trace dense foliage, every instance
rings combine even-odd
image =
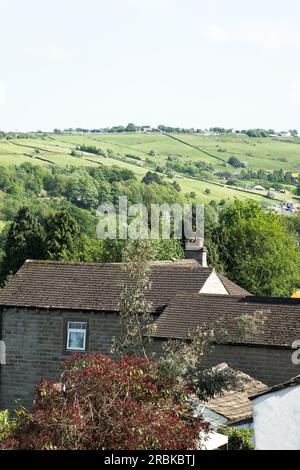
[[[215,179],[212,165],[199,160],[195,162],[175,156],[168,156],[165,165],[158,165],[153,160],[153,169],[158,171],[149,171],[140,182],[130,170],[104,166],[90,167],[58,167],[54,165],[39,166],[28,163],[0,168],[0,259],[2,280],[17,270],[27,258],[36,258],[71,261],[122,261],[122,253],[126,243],[122,240],[96,240],[97,223],[96,210],[99,204],[112,204],[118,208],[119,196],[127,196],[129,205],[144,203],[149,210],[150,204],[197,202],[197,193],[184,194],[178,182],[170,180],[174,172],[205,180]],[[224,200],[218,203],[213,200],[206,206],[205,215],[207,243],[209,247],[211,264],[253,293],[267,295],[289,295],[299,284],[298,252],[297,245],[300,232],[299,214],[284,219],[274,214],[268,213],[252,202],[230,204]],[[281,170],[269,172],[244,168],[235,178],[239,180],[259,180],[278,189],[285,184],[296,184],[297,180],[293,173]],[[151,242],[155,259],[177,259],[183,257],[182,244],[175,240],[160,240]],[[100,150],[92,146],[80,149],[91,152]],[[207,188],[203,192],[208,196],[211,190]],[[129,153],[126,158],[134,158]]]
[[[219,221],[209,230],[207,241],[210,247],[210,263],[222,270],[234,281],[254,294],[269,296],[289,296],[300,281],[300,253],[298,248],[296,231],[292,229],[292,224],[272,213],[264,211],[258,204],[253,201],[242,203],[236,199],[234,204],[225,208],[220,214]]]
[[[253,429],[239,429],[232,427],[225,427],[227,428],[222,428],[218,430],[219,433],[228,436],[228,450],[232,451],[247,450],[254,450],[254,446],[252,442],[253,434]]]
[[[105,262],[123,262],[123,252],[129,242],[125,240],[101,240],[96,238],[96,223],[88,233],[82,231],[79,225],[81,221],[79,217],[75,218],[67,208],[62,208],[42,218],[40,223],[27,207],[21,207],[9,228],[7,233],[3,240],[3,250],[0,273],[2,282],[10,275],[15,273],[27,259],[36,259],[62,261]],[[172,239],[168,240],[151,240],[152,260],[180,259],[184,256],[182,246],[178,240]]]
[[[139,357],[123,357],[116,363],[110,357],[102,355],[92,355],[84,356],[77,354],[64,364],[63,384],[57,384],[43,380],[38,384],[34,413],[19,412],[15,425],[7,438],[2,441],[1,447],[7,449],[50,449],[97,450],[101,449],[140,450],[175,450],[196,449],[200,431],[208,428],[201,418],[194,416],[192,404],[188,399],[189,390],[186,385],[161,374],[158,363],[153,361],[149,362]]]

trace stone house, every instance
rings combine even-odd
[[[31,405],[35,385],[42,377],[57,380],[62,372],[61,362],[75,351],[101,353],[110,353],[113,339],[120,331],[118,304],[123,284],[130,282],[121,264],[65,263],[42,261],[27,261],[14,277],[0,293],[0,339],[6,344],[6,364],[0,367],[0,408],[16,408],[16,400],[27,406]],[[300,299],[284,299],[256,298],[214,270],[205,266],[205,250],[195,250],[195,256],[202,259],[204,266],[195,259],[152,263],[150,276],[152,287],[148,294],[148,300],[152,302],[154,321],[158,324],[151,346],[152,351],[161,354],[163,341],[170,338],[186,339],[188,331],[202,325],[221,321],[235,335],[232,319],[247,313],[252,316],[260,309],[266,317],[265,326],[252,337],[216,346],[213,353],[205,358],[204,366],[212,366],[225,362],[231,367],[251,375],[269,386],[299,374],[299,366],[294,366],[291,360],[293,340],[300,338]]]

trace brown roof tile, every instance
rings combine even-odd
[[[251,393],[250,400],[253,400],[261,396],[265,395],[290,388],[295,386],[299,386],[300,384],[300,375],[297,376],[292,378],[288,381],[274,386],[261,391],[257,391],[252,394]]]
[[[0,293],[0,305],[7,306],[18,306],[42,308],[50,308],[117,311],[122,285],[125,281],[129,283],[128,275],[122,270],[122,264],[114,263],[109,264],[91,263],[68,263],[41,261],[27,261],[16,275]],[[198,293],[212,272],[211,268],[203,268],[196,260],[185,260],[176,262],[168,261],[151,263],[151,271],[150,276],[152,287],[148,294],[148,298],[153,304],[155,310],[162,308],[182,290],[192,293]],[[229,292],[235,293],[239,288],[227,279],[227,288]]]
[[[212,399],[207,403],[207,407],[217,413],[228,419],[231,423],[240,421],[249,420],[252,418],[252,413],[253,411],[252,404],[249,398],[251,395],[259,393],[267,389],[267,385],[240,371],[235,371],[238,379],[241,385],[241,390],[226,391],[222,394]],[[221,364],[215,368],[221,369],[228,368],[228,364]]]
[[[232,343],[255,344],[261,345],[291,347],[296,338],[300,338],[300,299],[268,298],[250,296],[246,297],[234,296],[210,295],[205,294],[195,295],[191,293],[181,292],[172,301],[156,321],[156,330],[153,337],[160,338],[186,339],[188,331],[194,331],[199,326],[213,326],[217,324],[228,331]],[[239,333],[236,320],[246,314],[253,315],[259,311],[264,320],[256,332],[243,338]]]

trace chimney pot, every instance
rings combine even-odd
[[[203,267],[207,267],[207,253],[208,251],[204,244],[204,239],[200,238],[196,238],[196,239],[186,241],[185,251],[185,255],[186,259],[194,259],[198,261]]]

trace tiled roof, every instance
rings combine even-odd
[[[193,331],[200,326],[207,326],[212,327],[217,324],[227,330],[230,336],[230,342],[237,344],[258,344],[256,345],[291,347],[296,338],[300,338],[300,299],[268,298],[250,296],[244,297],[237,296],[209,295],[205,294],[195,295],[191,293],[181,292],[172,301],[156,321],[156,330],[153,336],[159,338],[186,339],[188,332]],[[253,315],[258,312],[264,321],[257,330],[249,335],[242,338],[239,331],[237,319],[245,315]]]
[[[207,408],[208,408],[221,415],[227,419],[231,423],[248,420],[252,419],[253,408],[249,396],[265,391],[268,388],[267,385],[240,371],[235,371],[238,379],[241,385],[241,390],[224,391],[223,394],[212,399],[207,404]],[[215,368],[220,369],[228,368],[228,364],[221,364]]]
[[[238,285],[233,282],[224,276],[219,274],[218,275],[219,277],[225,287],[230,294],[231,295],[242,296],[246,296],[250,295],[249,292],[242,288]]]
[[[284,383],[279,384],[261,391],[259,392],[255,392],[250,396],[250,400],[253,400],[261,396],[276,392],[282,390],[296,386],[300,386],[300,375],[297,376]]]
[[[122,285],[125,281],[129,284],[128,276],[122,268],[122,264],[114,263],[109,264],[91,263],[68,263],[41,261],[27,261],[16,275],[0,293],[0,305],[6,306],[67,309],[111,311],[118,311],[118,305]],[[147,298],[153,303],[154,310],[162,308],[182,290],[191,293],[198,293],[203,286],[213,270],[209,268],[203,268],[196,260],[185,260],[176,262],[169,261],[151,263],[151,269],[150,278],[152,285]],[[221,279],[229,293],[234,294],[238,291],[242,296],[248,293],[225,278]]]

